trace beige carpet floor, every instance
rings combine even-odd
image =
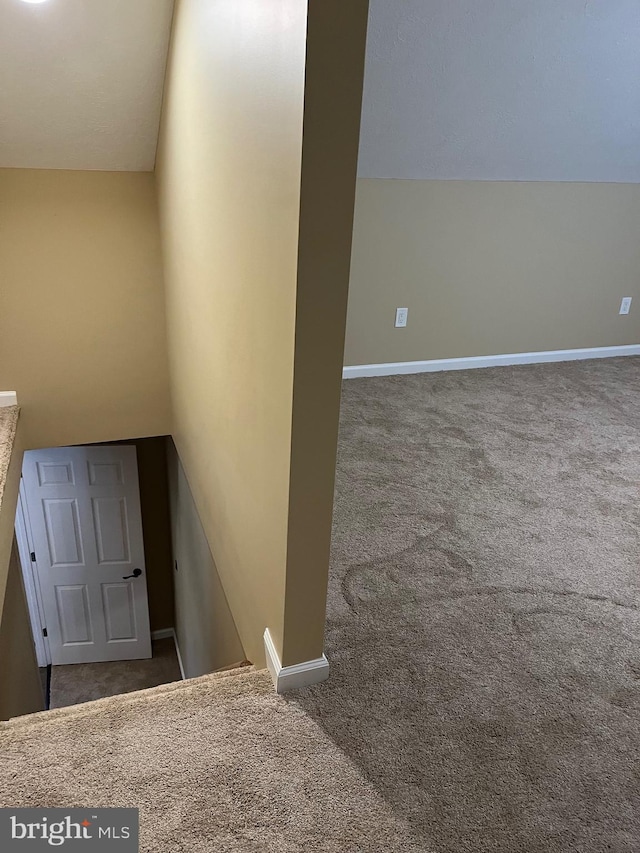
[[[402,821],[322,729],[296,707],[274,693],[269,674],[244,670],[211,676],[21,718],[0,725],[0,806],[28,807],[123,806],[140,808],[141,850],[147,853],[257,853],[293,853],[361,851],[368,853],[417,853],[425,848],[415,844]]]
[[[99,663],[52,666],[50,690],[50,708],[59,708],[124,693],[128,693],[180,680],[181,676],[175,645],[172,637],[152,641],[152,659]]]
[[[622,359],[345,382],[326,646],[333,672],[329,682],[285,698],[275,696],[264,673],[208,680],[110,699],[0,726],[0,805],[141,805],[145,851],[432,851],[436,853],[637,853],[640,849],[640,517],[640,360]]]
[[[326,648],[333,669],[329,685],[308,690],[295,700],[362,771],[428,848],[444,853],[604,853],[639,853],[640,841],[640,358],[630,358],[413,376],[353,380],[344,383],[344,392]]]

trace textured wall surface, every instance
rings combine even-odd
[[[371,0],[370,15],[345,363],[349,365],[629,344],[640,341],[638,205],[640,201],[640,8],[635,0],[536,0],[429,0]],[[395,307],[409,307],[407,328],[394,329]],[[635,298],[629,317],[617,315],[623,295]]]
[[[632,344],[640,342],[640,185],[600,183],[366,180],[358,180],[345,361],[349,365]],[[410,307],[407,328],[394,328],[395,307]],[[622,296],[634,297],[630,315],[617,314]]]
[[[9,0],[0,6],[0,167],[68,169],[153,171],[154,165],[166,59],[174,0],[56,0],[38,5]]]
[[[0,388],[17,391],[25,440],[29,448],[88,443],[167,434],[171,431],[161,253],[154,180],[152,174],[48,170],[2,169],[0,177]]]
[[[640,180],[640,88],[640,8],[635,0],[501,0],[429,0],[372,0],[364,97],[360,177],[636,182]]]
[[[202,675],[243,660],[245,655],[195,503],[173,441],[167,437],[166,446],[169,478],[170,504],[170,520],[172,547],[172,568],[175,590],[175,616],[173,621],[185,673],[188,678]]]

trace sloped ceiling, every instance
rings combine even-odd
[[[132,171],[148,171],[154,168],[164,77],[174,0],[47,0],[41,3],[28,3],[21,0],[0,0],[0,167]]]

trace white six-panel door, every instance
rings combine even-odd
[[[23,476],[32,530],[37,570],[53,664],[63,664],[151,658],[151,647],[136,452],[133,446],[84,446],[25,452]]]

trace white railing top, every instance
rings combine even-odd
[[[0,391],[0,407],[14,406],[17,405],[17,393],[14,391]]]

